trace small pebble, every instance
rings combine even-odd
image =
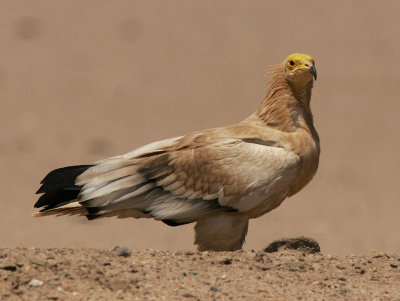
[[[220,278],[223,280],[227,279],[227,275],[225,274],[223,274]]]
[[[34,287],[41,286],[42,286],[44,282],[40,280],[36,279],[33,279],[27,284]]]
[[[218,292],[219,291],[217,287],[211,286],[210,289],[211,291]]]
[[[259,265],[255,267],[257,267],[257,268],[263,271],[271,270],[269,269],[271,268],[265,265]]]
[[[290,271],[295,272],[300,270],[298,267],[294,266],[289,266],[288,269]]]
[[[219,262],[221,264],[228,265],[232,264],[232,259],[228,258],[225,259]]]
[[[118,249],[117,250],[117,254],[118,256],[127,257],[131,256],[132,251],[129,249],[125,247],[123,247]]]
[[[5,266],[1,266],[0,269],[6,270],[9,271],[16,271],[17,267],[14,265],[3,265]]]
[[[46,262],[42,260],[38,259],[33,259],[32,258],[31,263],[35,264],[39,266],[44,266]]]

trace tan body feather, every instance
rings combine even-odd
[[[320,150],[318,136],[313,125],[310,104],[312,81],[302,86],[287,80],[282,66],[276,66],[272,71],[266,97],[256,112],[242,122],[234,125],[191,133],[186,135],[149,144],[124,155],[102,160],[79,176],[75,183],[82,188],[76,201],[63,206],[38,213],[36,216],[68,214],[87,215],[90,208],[96,208],[98,216],[134,217],[138,218],[149,217],[179,224],[196,222],[196,242],[200,250],[235,250],[242,246],[247,230],[249,219],[258,217],[279,206],[284,199],[298,192],[311,180],[317,170]]]

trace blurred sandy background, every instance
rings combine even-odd
[[[304,52],[313,55],[317,63],[318,79],[313,93],[312,106],[322,143],[321,163],[317,175],[310,185],[269,214],[251,222],[245,249],[259,249],[274,239],[299,235],[311,236],[319,241],[324,253],[345,254],[375,250],[400,252],[400,229],[399,172],[400,134],[398,126],[400,107],[399,71],[400,67],[399,2],[395,1],[169,1],[9,1],[0,2],[0,182],[1,188],[0,247],[65,247],[69,246],[110,248],[119,245],[136,248],[171,249],[194,249],[192,225],[175,228],[150,220],[125,220],[107,219],[88,222],[83,218],[30,218],[39,182],[49,170],[68,165],[90,163],[106,157],[123,153],[149,142],[182,134],[186,132],[236,123],[251,114],[263,99],[265,87],[264,72],[270,64],[277,63],[293,52]]]

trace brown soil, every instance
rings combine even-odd
[[[400,284],[400,254],[374,253],[341,257],[319,254],[308,254],[301,251],[288,250],[272,253],[249,251],[227,252],[174,252],[168,251],[115,249],[111,250],[85,249],[56,249],[18,248],[0,250],[0,300],[267,300],[336,300],[340,299],[355,300],[399,300]]]

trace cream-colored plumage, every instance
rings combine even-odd
[[[255,113],[240,123],[230,126],[201,131],[149,144],[124,155],[109,158],[88,166],[76,166],[55,170],[44,179],[38,193],[44,193],[34,207],[45,207],[34,216],[73,214],[84,215],[90,218],[115,216],[120,218],[133,217],[137,218],[152,217],[173,226],[195,222],[196,242],[200,250],[236,250],[242,247],[247,231],[249,219],[258,217],[279,206],[282,201],[302,189],[313,177],[318,167],[319,151],[319,139],[313,125],[310,104],[311,90],[316,73],[313,59],[309,55],[295,54],[288,57],[282,65],[275,66],[272,70],[266,98]]]

